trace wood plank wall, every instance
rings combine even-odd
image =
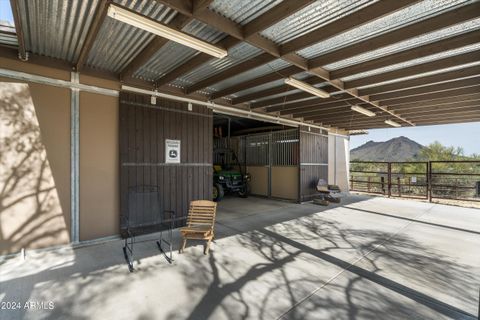
[[[120,148],[120,218],[121,232],[126,226],[125,218],[128,211],[128,188],[141,185],[159,186],[161,195],[161,205],[163,210],[174,210],[177,216],[186,216],[190,200],[211,199],[212,195],[212,168],[213,124],[212,111],[204,107],[193,105],[193,110],[189,111],[186,103],[167,100],[157,98],[156,105],[151,105],[149,96],[127,93],[123,92],[120,96],[119,126]],[[181,164],[165,164],[165,139],[181,140]]]
[[[323,134],[312,132],[300,131],[300,195],[301,201],[309,201],[317,195],[316,186],[319,179],[323,179],[328,182],[328,136]]]

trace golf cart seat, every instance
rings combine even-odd
[[[319,196],[312,201],[316,204],[323,205],[327,206],[330,202],[335,203],[340,203],[340,196],[339,198],[340,189],[338,186],[334,185],[330,185],[323,179],[319,179],[316,188],[319,194]]]

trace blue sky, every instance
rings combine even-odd
[[[467,155],[474,153],[480,154],[480,122],[473,122],[475,123],[457,124],[414,127],[407,127],[382,129],[368,130],[369,134],[367,135],[351,136],[351,149],[359,146],[370,140],[378,142],[385,141],[398,136],[405,136],[423,145],[427,145],[437,140],[444,145],[449,146],[462,147]]]
[[[13,18],[10,6],[10,1],[8,0],[0,0],[0,21],[6,21],[13,22]]]

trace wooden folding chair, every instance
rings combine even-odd
[[[180,229],[183,240],[179,251],[181,254],[184,250],[188,239],[197,240],[206,240],[207,242],[205,247],[204,254],[208,254],[209,252],[211,242],[214,237],[214,227],[217,203],[212,201],[204,200],[191,201],[186,223],[186,226]]]

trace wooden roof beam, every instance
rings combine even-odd
[[[251,36],[246,39],[244,38],[242,28],[234,22],[210,10],[204,10],[197,14],[193,13],[191,7],[183,3],[188,0],[156,0],[186,15],[191,16],[200,21],[218,29],[238,39],[246,42],[268,53],[277,58],[281,57],[284,60],[327,81],[334,87],[366,102],[379,109],[389,113],[400,120],[414,126],[413,123],[396,115],[385,107],[379,105],[374,102],[369,100],[368,96],[358,96],[356,89],[345,89],[342,81],[332,79],[329,71],[319,68],[309,70],[308,61],[294,53],[291,53],[281,56],[280,48],[272,41],[262,37],[258,34]],[[401,3],[413,2],[413,0],[400,0],[395,2]],[[191,89],[188,89],[187,92],[195,92]]]
[[[474,30],[445,39],[396,53],[384,56],[343,68],[335,70],[330,73],[332,79],[337,79],[346,77],[368,71],[404,62],[418,58],[435,54],[458,48],[472,44],[477,43],[480,36],[480,30]]]
[[[222,42],[229,42],[223,45],[227,50],[240,42],[243,38],[247,38],[253,36],[258,32],[274,24],[301,9],[314,1],[310,0],[299,0],[294,2],[286,1],[281,3],[262,15],[243,26],[242,31],[233,29],[233,33],[238,36],[241,32],[243,36],[235,38],[230,35]],[[201,53],[194,58],[163,76],[156,81],[156,86],[161,86],[168,83],[211,59],[208,55]],[[199,14],[199,10],[194,8],[197,2],[195,0],[193,9],[187,4],[177,1],[159,1],[170,6],[179,11],[183,14],[192,17]],[[211,25],[217,28],[223,28],[226,24],[231,25],[231,22],[226,22],[222,19],[213,19]],[[217,99],[228,94],[221,95],[214,94],[211,99]],[[202,16],[211,15],[211,13],[203,13]],[[272,47],[272,43],[268,43],[267,46]],[[193,10],[190,14],[187,10]],[[206,9],[205,4],[202,9]],[[222,32],[227,30],[220,29]],[[303,71],[300,69],[297,73]],[[256,40],[261,42],[261,39]]]
[[[326,99],[320,98],[315,98],[303,101],[287,103],[280,105],[273,106],[264,108],[268,112],[289,111],[320,106],[324,106],[334,102],[342,101],[352,99],[357,99],[352,97],[352,96],[346,93],[342,93]]]
[[[391,99],[387,101],[380,101],[379,104],[388,105],[393,109],[395,109],[395,105],[403,104],[407,103],[425,101],[456,96],[459,96],[469,94],[477,93],[479,89],[478,86],[473,87],[468,87],[457,89],[458,88],[437,92],[432,93],[428,93],[420,95]]]
[[[276,58],[267,53],[263,53],[263,54],[243,62],[227,69],[223,71],[198,82],[185,89],[185,93],[189,94],[207,87],[214,84],[222,81],[232,77],[236,75],[263,65],[272,61]]]
[[[412,116],[412,119],[417,122],[418,121],[429,121],[433,122],[438,121],[461,120],[465,120],[471,118],[480,118],[480,111],[477,107],[477,110],[465,112],[460,112],[455,115],[449,114],[441,115],[443,114],[437,114],[433,115],[429,114],[425,115]],[[313,122],[318,122],[327,123],[334,126],[339,127],[362,126],[366,126],[377,123],[385,121],[389,117],[379,117],[376,119],[371,118],[369,119],[356,119],[351,121],[342,119],[338,121],[327,119],[323,119]],[[389,126],[385,124],[386,127],[391,127]]]
[[[258,109],[278,104],[285,104],[297,101],[303,99],[307,98],[311,98],[316,99],[315,97],[308,93],[302,92],[291,94],[280,97],[274,98],[269,99],[251,103],[250,106],[251,109]],[[330,86],[325,87],[320,88],[329,93],[338,92],[337,88]],[[332,98],[326,98],[322,100],[325,102],[333,101],[336,99]],[[268,112],[272,112],[270,109]]]
[[[409,118],[413,118],[421,116],[443,115],[450,114],[456,114],[464,112],[477,111],[477,113],[480,109],[477,107],[480,105],[480,101],[476,101],[465,105],[460,105],[455,107],[441,108],[432,108],[418,109],[406,111],[401,112],[402,115],[408,115]],[[319,113],[314,115],[303,117],[305,121],[352,121],[366,121],[370,119],[363,115],[349,109],[344,110],[339,110],[335,113]],[[384,119],[385,114],[381,115],[381,114],[377,116]]]
[[[383,101],[397,98],[420,95],[435,92],[466,87],[480,86],[480,76],[464,79],[441,83],[439,84],[432,84],[421,87],[395,91],[391,92],[377,94],[369,96],[376,101]]]
[[[306,120],[312,120],[319,116],[320,115],[324,116],[325,115],[329,116],[332,115],[336,115],[344,113],[351,113],[351,105],[353,105],[354,104],[343,103],[343,104],[336,107],[322,108],[306,112],[294,113],[292,115],[293,118],[303,118]],[[368,105],[364,108],[368,109]],[[373,111],[376,112],[376,108],[375,110],[371,110]]]
[[[480,59],[480,50],[470,52],[449,57],[408,67],[379,74],[345,82],[345,88],[355,88],[393,80],[401,78],[438,70],[479,61]]]
[[[91,24],[84,43],[82,47],[79,55],[77,60],[74,64],[74,68],[78,73],[84,65],[88,57],[88,55],[93,45],[107,14],[108,8],[112,0],[99,1],[99,2],[95,11],[95,15]]]
[[[391,31],[361,42],[336,50],[327,53],[309,60],[309,64],[310,68],[320,67],[328,64],[346,59],[366,52],[371,51],[431,32],[473,19],[479,16],[480,8],[480,2],[475,2],[457,9],[452,10],[442,14],[431,17],[416,23],[410,24],[404,27]]]
[[[439,107],[452,104],[459,103],[465,103],[473,101],[480,100],[480,93],[472,93],[474,94],[459,95],[451,97],[446,98],[442,98],[421,102],[416,103],[416,102],[397,105],[390,107],[395,110],[400,110],[412,108],[425,107]]]
[[[232,105],[243,103],[277,94],[295,90],[295,88],[289,85],[283,84],[275,87],[239,97],[232,100]],[[301,81],[312,85],[323,83],[324,81],[315,76],[311,76]]]
[[[468,118],[458,119],[435,120],[434,121],[428,120],[417,119],[416,123],[418,126],[435,125],[449,124],[462,123],[476,122],[480,122],[480,117],[466,117]],[[343,127],[347,130],[359,130],[385,128],[390,128],[392,127],[388,125],[382,122],[382,123],[358,126],[352,126],[348,128]],[[316,123],[319,124],[320,122]]]
[[[480,65],[462,69],[450,71],[443,73],[436,74],[429,76],[420,77],[415,79],[406,80],[384,85],[363,89],[359,89],[359,94],[364,95],[370,95],[388,92],[410,88],[413,88],[435,83],[468,77],[476,75],[480,75]]]
[[[392,13],[400,9],[418,2],[418,0],[398,0],[396,1],[380,1],[365,7],[359,10],[334,21],[322,27],[290,41],[281,46],[281,53],[284,55],[297,51],[315,44],[321,41],[364,24],[381,17]]]
[[[153,57],[162,47],[171,40],[158,36],[156,36],[120,73],[120,78],[125,79],[130,77],[139,69]],[[187,17],[183,15],[176,15],[173,19],[168,25],[170,27],[177,30],[181,31],[181,29],[189,23],[192,19]]]
[[[314,0],[297,0],[293,1],[284,1],[277,5],[272,8],[265,13],[259,16],[245,25],[243,28],[244,37],[248,39],[248,37],[264,30],[299,11],[309,5],[315,2]]]
[[[302,72],[303,70],[295,66],[290,66],[267,74],[254,79],[243,82],[227,88],[212,94],[210,98],[213,100],[238,92],[258,86],[266,83],[285,78],[294,74]]]
[[[155,86],[160,87],[191,71],[214,58],[207,54],[199,52],[196,56],[179,66],[170,71],[166,74],[155,81]],[[240,43],[240,40],[228,36],[218,43],[219,47],[223,47],[227,50],[232,47]]]

